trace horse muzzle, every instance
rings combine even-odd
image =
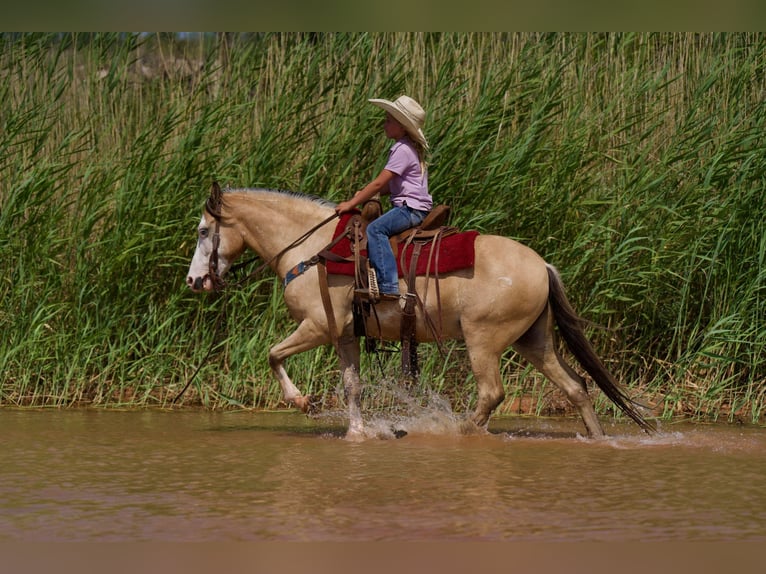
[[[209,274],[204,276],[199,276],[195,278],[188,276],[186,280],[187,286],[194,292],[200,292],[205,291],[209,292],[213,290],[215,285],[214,281],[211,278]]]

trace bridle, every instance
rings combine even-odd
[[[218,272],[219,264],[220,228],[222,202],[222,197],[220,188],[217,182],[214,182],[210,197],[206,200],[205,207],[208,213],[214,218],[215,226],[212,238],[212,250],[209,257],[208,266],[208,277],[212,281],[214,291],[222,290],[226,283]],[[206,278],[203,278],[203,283]]]

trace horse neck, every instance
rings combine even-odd
[[[255,190],[239,192],[230,192],[225,195],[226,216],[238,227],[247,248],[255,252],[265,261],[270,261],[284,249],[311,229],[333,214],[332,207],[317,202],[308,197],[277,192]],[[299,245],[291,249],[276,260],[271,262],[271,266],[282,278],[296,263],[310,258],[317,253],[331,241],[335,225],[328,223],[315,231]]]

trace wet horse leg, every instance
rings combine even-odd
[[[270,349],[269,354],[269,365],[280,384],[285,402],[295,405],[304,412],[308,412],[310,408],[310,398],[303,396],[288,375],[284,367],[284,361],[291,356],[330,342],[328,333],[311,320],[303,320],[291,335]],[[358,339],[352,336],[345,336],[340,339],[338,347],[341,373],[348,405],[349,423],[347,438],[355,439],[363,437],[363,425],[361,413],[361,386],[359,376],[360,352]]]
[[[568,365],[557,351],[553,325],[553,317],[548,305],[541,315],[529,330],[517,341],[513,345],[517,351],[563,391],[569,400],[578,410],[583,420],[589,436],[594,438],[603,437],[604,433],[586,389],[583,379]]]
[[[359,374],[360,364],[360,350],[358,338],[351,336],[341,337],[338,343],[338,350],[342,380],[344,385],[345,395],[348,407],[349,423],[346,438],[353,440],[360,440],[364,438],[364,431],[361,410],[361,387]]]

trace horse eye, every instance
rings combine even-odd
[[[207,237],[208,235],[208,228],[200,228],[199,231],[199,237],[203,239]]]

